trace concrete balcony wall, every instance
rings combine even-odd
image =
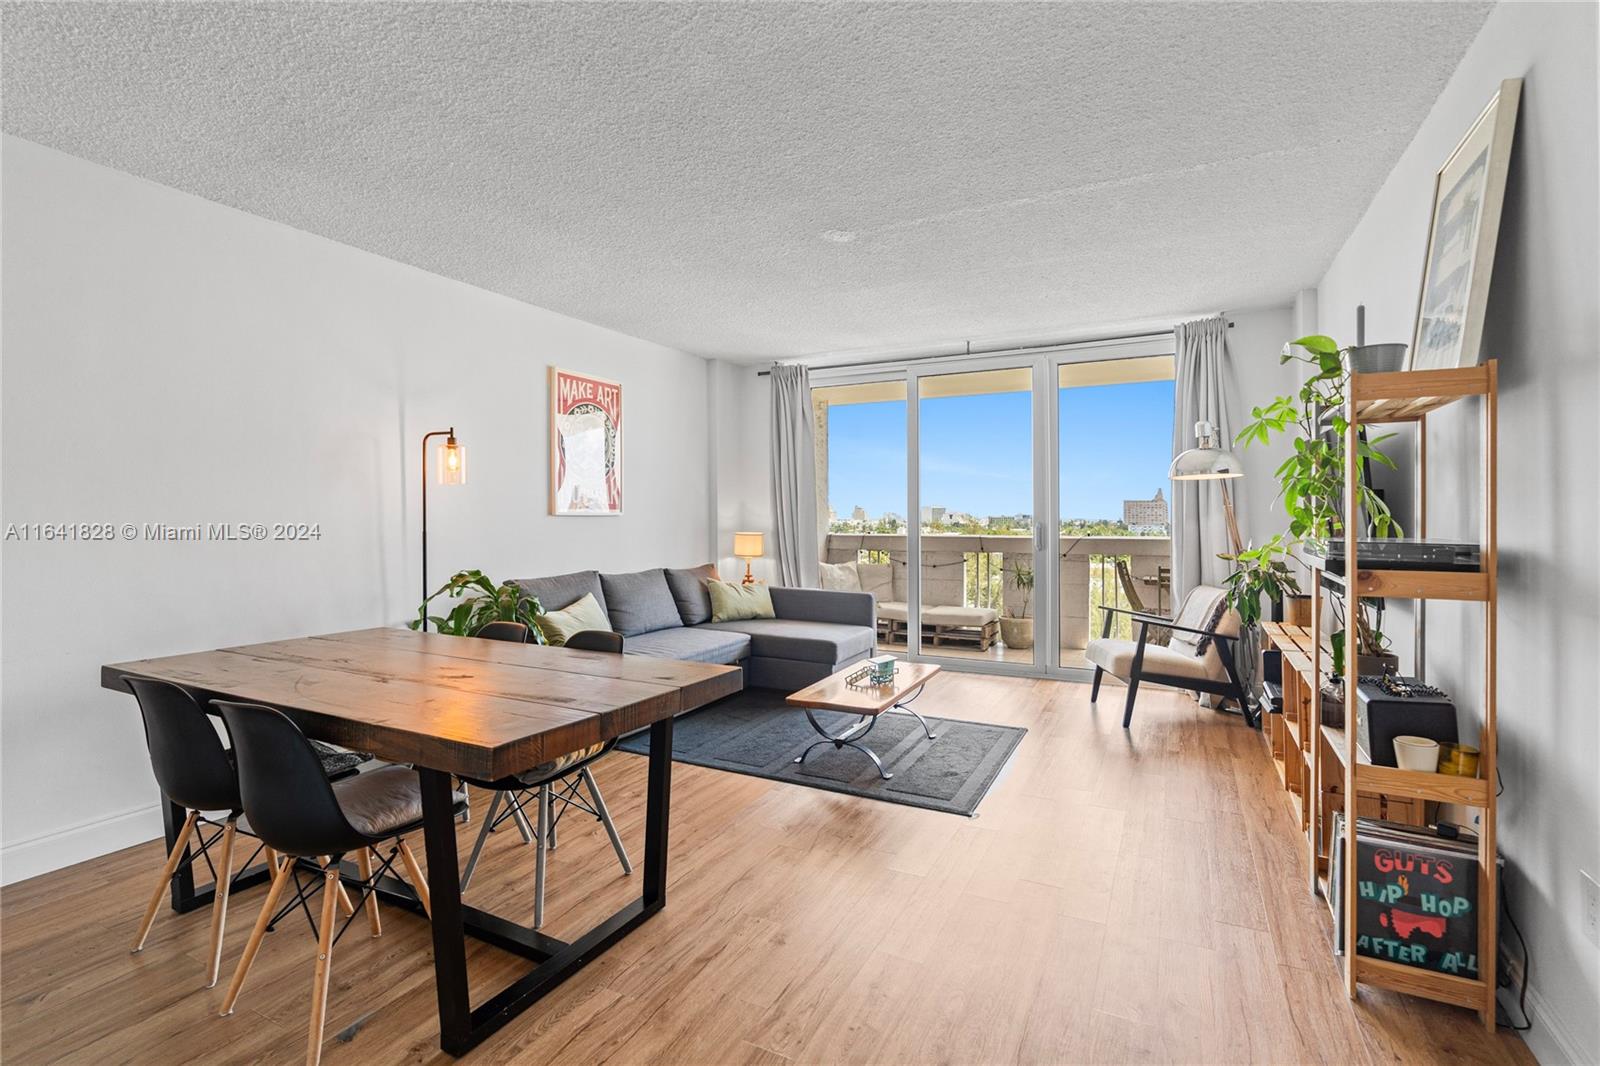
[[[1062,649],[1080,650],[1087,645],[1091,615],[1092,564],[1097,557],[1129,556],[1131,570],[1147,609],[1157,609],[1157,568],[1170,566],[1171,542],[1169,537],[1108,536],[1061,537],[1058,542],[1060,563],[1059,598]],[[975,552],[1001,552],[1005,571],[1003,594],[1004,614],[1021,614],[1022,597],[1011,578],[1015,565],[1031,563],[1032,543],[1028,536],[981,536],[961,534],[923,534],[922,598],[925,605],[961,605],[965,594],[964,554]],[[907,539],[903,534],[830,534],[824,540],[824,560],[833,563],[855,561],[862,550],[888,552],[893,568],[894,600],[907,601],[906,577]],[[1101,579],[1107,602],[1113,602],[1115,578],[1111,564],[1106,561]],[[1028,616],[1037,615],[1037,599],[1027,609]],[[1152,579],[1148,585],[1139,579]]]

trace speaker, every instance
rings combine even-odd
[[[1387,675],[1380,677],[1361,677],[1358,686],[1359,713],[1358,742],[1373,764],[1392,767],[1397,765],[1392,741],[1398,736],[1420,736],[1443,743],[1459,741],[1456,710],[1448,695],[1414,678]]]

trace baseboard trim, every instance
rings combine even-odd
[[[160,837],[165,833],[160,806],[152,804],[94,819],[0,847],[0,885],[8,885]]]
[[[1589,1064],[1600,1060],[1600,1048],[1593,1051],[1582,1048],[1578,1037],[1540,995],[1536,986],[1529,984],[1527,996],[1531,1026],[1529,1030],[1519,1034],[1530,1051],[1541,1064]],[[1501,989],[1499,997],[1510,1018],[1517,1018],[1516,997],[1510,989]]]

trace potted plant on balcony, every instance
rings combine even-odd
[[[495,621],[515,621],[528,625],[534,643],[547,643],[534,619],[544,610],[537,598],[511,582],[496,584],[480,570],[463,570],[454,575],[419,605],[417,618],[408,623],[416,631],[430,621],[440,634],[467,636],[475,633],[488,623]],[[445,615],[428,615],[429,604],[440,596],[460,600]]]
[[[1273,436],[1292,432],[1294,452],[1276,470],[1282,503],[1290,519],[1287,542],[1278,537],[1280,554],[1295,543],[1326,545],[1326,539],[1345,535],[1346,516],[1343,512],[1346,420],[1344,416],[1345,390],[1350,377],[1348,351],[1327,335],[1310,335],[1286,344],[1280,363],[1296,360],[1309,364],[1313,372],[1295,396],[1279,396],[1265,406],[1252,408],[1251,419],[1235,439],[1245,446],[1269,443]],[[1386,651],[1387,640],[1378,628],[1375,604],[1362,599],[1354,609],[1358,670],[1392,670],[1398,659]],[[1402,536],[1402,531],[1384,500],[1363,480],[1357,487],[1357,500],[1375,537]],[[1393,433],[1357,441],[1357,461],[1395,468],[1394,462],[1377,447]],[[1348,607],[1335,597],[1332,601],[1337,627],[1330,640],[1341,667],[1346,633],[1351,627],[1344,618]]]
[[[1033,648],[1034,639],[1034,621],[1028,613],[1035,577],[1033,569],[1024,563],[1016,562],[1010,568],[1012,583],[1021,595],[1021,606],[1012,608],[1010,613],[1000,619],[1002,641],[1007,647],[1021,650]]]

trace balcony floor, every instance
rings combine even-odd
[[[924,653],[944,658],[1033,665],[1038,648],[1028,649],[1011,649],[998,642],[985,651],[957,645],[941,645],[937,649],[927,648]],[[1087,669],[1091,667],[1084,655],[1084,649],[1062,647],[1061,652],[1061,666]],[[906,655],[908,646],[903,643],[886,643],[879,641],[875,650],[880,654]]]

